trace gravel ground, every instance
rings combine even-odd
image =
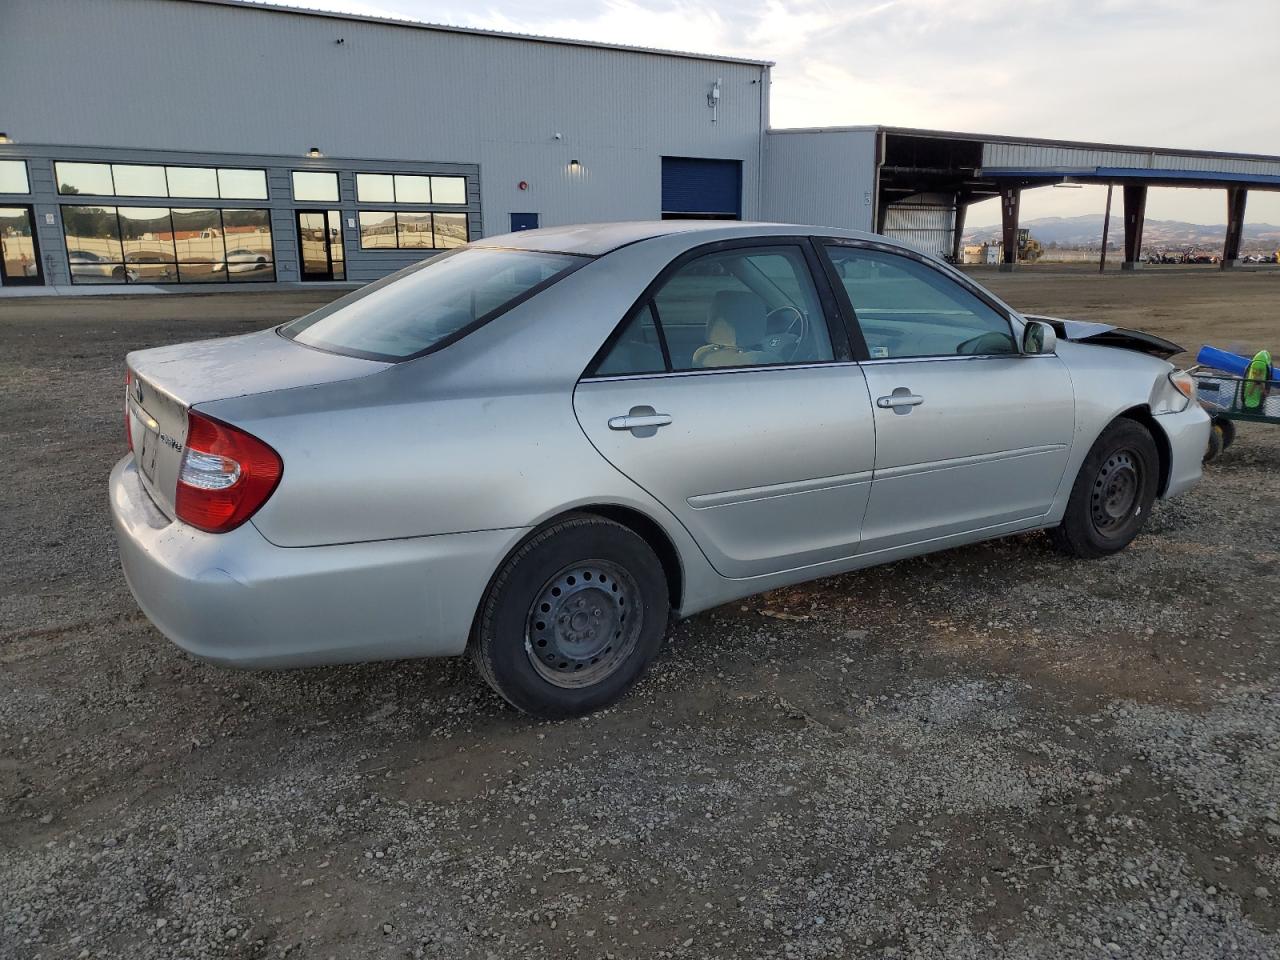
[[[1092,563],[1053,555],[1040,534],[1018,537],[786,589],[679,623],[650,677],[616,708],[576,722],[536,723],[507,710],[462,661],[422,661],[276,673],[236,673],[194,661],[168,644],[138,612],[119,573],[105,508],[104,477],[121,450],[121,356],[136,347],[249,330],[300,313],[327,296],[311,293],[0,301],[0,432],[4,450],[0,569],[0,958],[197,958],[832,957],[1058,958],[1280,956],[1280,604],[1280,429],[1250,426],[1193,493],[1157,508],[1146,533],[1123,555]],[[1119,319],[1187,342],[1277,347],[1280,276],[1187,271],[1125,278],[1031,271],[984,277],[1023,309]]]

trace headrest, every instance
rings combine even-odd
[[[720,346],[744,348],[758,345],[766,335],[766,305],[760,297],[750,291],[720,291],[715,294],[710,307],[706,334],[708,342]]]

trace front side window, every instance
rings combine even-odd
[[[961,355],[997,355],[1018,353],[1008,318],[943,272],[911,258],[868,248],[826,245],[826,251],[849,298],[872,359],[919,358]]]
[[[679,371],[833,361],[834,355],[825,316],[801,247],[790,245],[745,247],[708,253],[679,266],[640,311],[611,352],[592,372],[596,375],[619,375],[652,372],[653,352],[638,345],[658,339],[644,332],[644,313],[651,311],[667,350],[670,370]]]
[[[472,247],[441,255],[380,280],[280,328],[283,335],[304,344],[344,354],[396,361],[418,356],[499,315],[532,291],[557,280],[590,259],[574,255]]]

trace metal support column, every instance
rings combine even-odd
[[[1124,186],[1123,193],[1125,243],[1125,259],[1122,265],[1122,270],[1134,270],[1139,267],[1142,247],[1142,238],[1145,221],[1145,209],[1147,194],[1147,186],[1142,184]]]
[[[1003,244],[1001,271],[1012,271],[1017,263],[1020,196],[1020,186],[1000,186]]]
[[[1228,215],[1223,254],[1220,267],[1225,270],[1238,265],[1243,229],[1247,196],[1247,189],[1243,187],[1227,187]]]
[[[967,210],[967,203],[962,195],[956,194],[955,199],[954,230],[952,249],[952,262],[959,265],[962,261],[963,247],[963,236]]]
[[[1114,184],[1108,184],[1100,253],[1099,266],[1099,272],[1105,272],[1106,259],[1111,215],[1113,191]]]

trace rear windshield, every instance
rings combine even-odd
[[[415,357],[460,338],[528,296],[587,262],[589,258],[565,254],[469,247],[441,255],[387,277],[279,328],[282,335],[316,348],[359,357],[396,361]]]

